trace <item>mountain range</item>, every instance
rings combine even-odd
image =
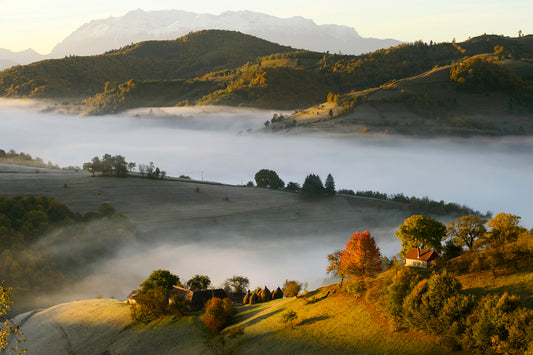
[[[147,11],[138,9],[119,17],[94,20],[81,26],[53,48],[50,54],[42,55],[30,49],[22,52],[13,52],[0,48],[0,70],[19,64],[24,65],[35,61],[62,57],[72,55],[94,55],[135,43],[148,40],[168,40],[175,39],[191,32],[208,29],[216,29],[238,31],[284,45],[313,51],[352,54],[364,53],[397,45],[401,41],[390,39],[362,38],[353,27],[337,25],[317,25],[314,21],[301,17],[281,18],[251,11],[228,11],[218,15],[193,13],[179,10]]]

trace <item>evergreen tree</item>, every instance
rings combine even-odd
[[[317,198],[321,196],[324,192],[324,187],[322,182],[319,176],[314,174],[309,174],[306,178],[301,190],[302,197],[307,198]]]
[[[325,181],[325,191],[326,195],[331,196],[335,195],[335,193],[336,193],[334,180],[331,174],[328,174],[328,175]]]

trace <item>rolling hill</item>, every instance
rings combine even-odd
[[[445,348],[435,347],[433,338],[417,331],[397,333],[388,329],[388,321],[383,317],[375,314],[355,299],[342,295],[334,295],[314,304],[306,305],[304,300],[293,298],[273,301],[263,304],[238,307],[239,312],[232,327],[243,326],[245,335],[234,340],[228,339],[224,350],[232,349],[237,352],[260,354],[283,353],[314,354],[321,352],[332,354],[347,354],[357,352],[383,353],[400,351],[405,354],[446,354]],[[23,344],[31,354],[43,354],[53,352],[57,354],[70,353],[82,354],[107,353],[119,354],[155,352],[162,354],[176,354],[209,353],[212,337],[195,314],[178,319],[167,319],[152,322],[148,326],[136,325],[130,318],[129,306],[124,302],[107,299],[96,299],[63,304],[32,314],[21,315],[17,319],[29,341]],[[280,322],[281,313],[292,308],[300,315],[294,329],[290,329]],[[325,288],[306,295],[310,297],[326,294]]]
[[[0,72],[0,97],[63,98],[72,99],[89,114],[108,114],[138,107],[189,105],[224,105],[300,111],[311,108],[271,127],[275,131],[302,126],[338,132],[333,127],[339,126],[345,134],[358,132],[453,135],[476,135],[531,134],[533,63],[533,36],[514,38],[482,35],[461,43],[430,43],[416,42],[357,56],[352,56],[296,50],[236,32],[212,30],[189,34],[174,41],[151,41],[135,44],[97,56],[68,58],[44,61]],[[477,58],[487,65],[476,67],[476,78],[471,78],[469,85],[461,85],[450,72],[469,64]]]
[[[85,57],[72,56],[62,59],[42,61],[25,66],[16,66],[0,73],[0,96],[13,97],[87,97],[104,90],[108,81],[112,87],[131,79],[142,80],[169,80],[183,78],[191,78],[218,70],[238,67],[257,57],[282,52],[293,51],[290,47],[281,46],[252,36],[230,31],[202,31],[187,35],[173,41],[148,41],[130,45],[101,55]]]
[[[474,136],[525,135],[533,133],[533,89],[531,78],[533,63],[516,60],[499,60],[486,55],[481,55],[462,61],[458,64],[438,67],[416,76],[391,82],[380,87],[330,97],[330,101],[319,104],[272,122],[266,131],[299,133],[306,132],[324,132],[342,134],[399,134],[421,136],[437,136],[441,135]],[[451,71],[461,67],[471,70],[469,66],[472,62],[485,63],[495,71],[491,74],[483,68],[483,82],[476,87],[458,87],[451,78]]]
[[[388,315],[387,298],[395,281],[391,282],[404,266],[397,266],[372,279],[366,279],[364,291],[349,292],[334,284],[293,297],[252,305],[237,306],[238,312],[221,336],[213,337],[200,321],[201,310],[178,319],[169,317],[153,321],[146,325],[133,323],[130,317],[128,303],[110,299],[93,299],[57,305],[51,308],[19,315],[16,320],[29,340],[25,345],[31,353],[95,353],[137,353],[149,351],[160,353],[204,353],[208,352],[265,354],[282,353],[314,354],[318,353],[337,354],[369,353],[376,354],[446,354],[467,351],[456,347],[448,334],[428,334],[416,329],[415,325],[400,327]],[[473,266],[472,259],[488,257],[488,251],[479,251],[453,259],[448,262],[448,271],[459,272],[460,293],[464,299],[479,300],[495,297],[505,300],[509,293],[521,296],[521,311],[508,314],[517,317],[517,322],[531,322],[533,293],[532,282],[533,270],[527,260],[530,254],[519,257],[514,267],[505,262],[486,270],[463,271]],[[480,344],[471,344],[477,353],[505,353],[509,350],[532,349],[525,339],[501,332],[502,339],[512,338],[515,342],[507,349],[501,349],[496,346],[485,347]],[[469,317],[469,326],[464,332],[465,338],[479,336],[479,326],[485,325],[479,319],[476,325],[474,319],[489,311],[480,309]],[[415,270],[409,272],[427,278],[435,274],[435,270]],[[287,312],[294,312],[296,318],[291,324],[281,321]],[[515,332],[531,338],[531,327]],[[488,324],[500,326],[498,320],[484,319]],[[484,328],[488,334],[495,334],[495,328]],[[457,313],[455,321],[459,322],[460,311],[453,309]],[[512,308],[517,306],[510,303],[506,307]]]

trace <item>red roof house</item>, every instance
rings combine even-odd
[[[430,264],[430,262],[438,258],[438,254],[435,251],[416,248],[410,248],[405,256],[405,265],[408,266],[420,267],[427,268]]]

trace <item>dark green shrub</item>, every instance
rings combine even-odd
[[[388,285],[387,290],[386,310],[392,317],[394,322],[401,323],[403,310],[403,303],[405,298],[409,295],[411,291],[418,283],[422,278],[420,274],[411,268],[405,267],[400,267],[393,277],[390,284]]]

